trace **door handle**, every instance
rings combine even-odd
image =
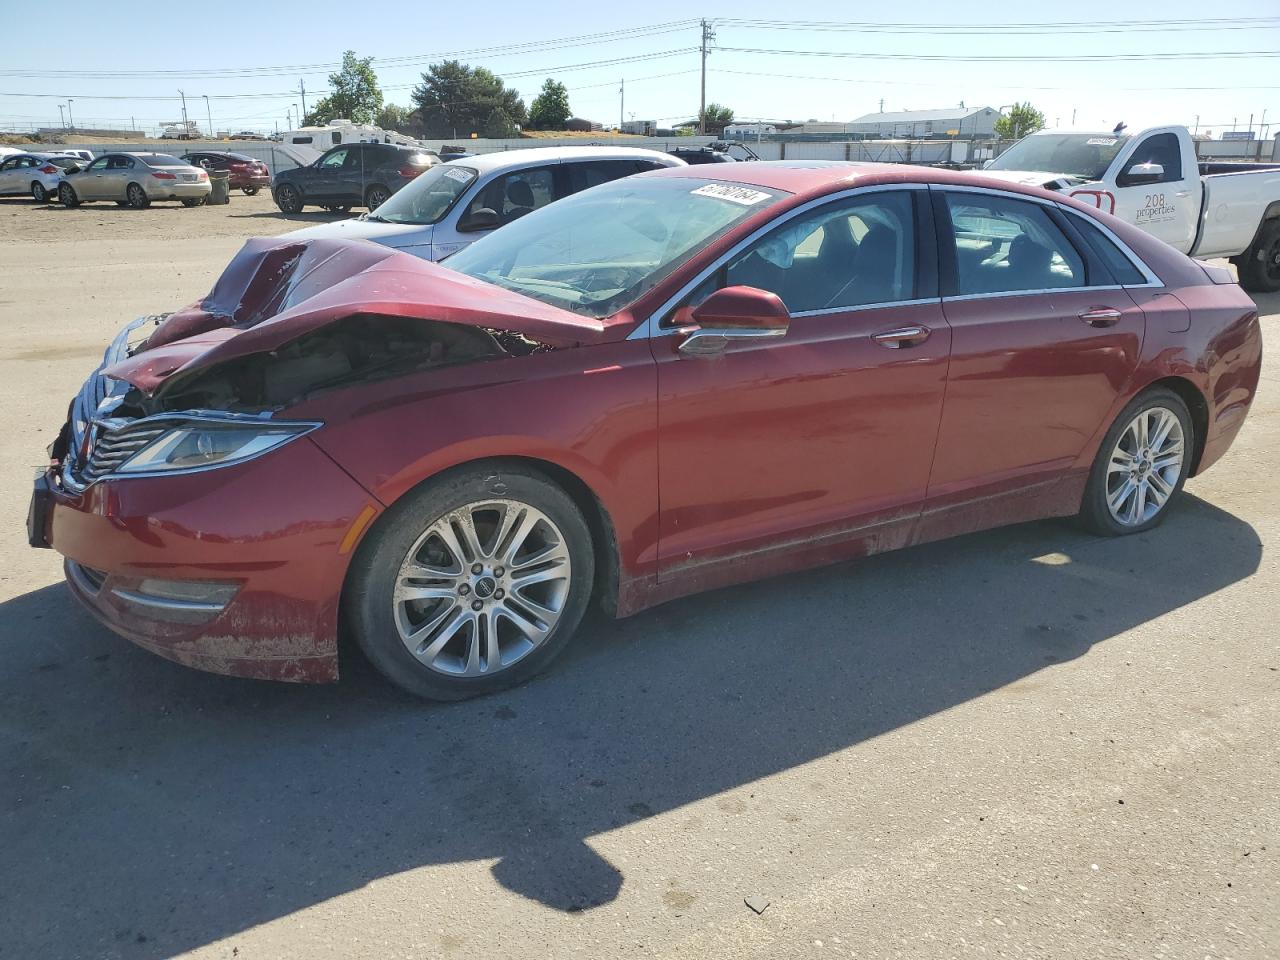
[[[1092,326],[1102,328],[1113,326],[1117,323],[1121,316],[1121,312],[1117,309],[1104,307],[1095,307],[1080,313],[1079,319]]]
[[[891,330],[872,335],[871,339],[882,346],[891,349],[899,349],[920,344],[928,338],[931,332],[927,327],[916,325]]]

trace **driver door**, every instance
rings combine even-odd
[[[350,151],[350,147],[339,147],[328,152],[318,160],[307,178],[306,191],[309,200],[321,201],[334,199],[342,193],[344,181],[349,172],[345,168]]]
[[[112,154],[95,159],[80,176],[76,177],[72,182],[74,189],[81,200],[92,200],[101,199],[106,196],[106,187],[108,180],[108,165],[112,158]]]
[[[693,590],[807,565],[906,545],[925,498],[941,413],[951,336],[937,294],[933,228],[925,189],[889,188],[836,199],[793,217],[722,262],[670,312],[652,343],[658,368],[660,529],[659,578],[679,594],[681,578]],[[716,358],[685,356],[678,347],[692,325],[692,308],[717,288],[743,285],[776,292],[788,309],[791,324],[783,339],[733,343]]]
[[[1140,140],[1119,165],[1115,191],[1117,215],[1183,252],[1189,251],[1194,244],[1200,212],[1200,198],[1191,179],[1198,181],[1199,171],[1194,155],[1184,158],[1181,139],[1174,132],[1154,133]],[[1146,177],[1131,171],[1135,165],[1159,164],[1161,173]]]

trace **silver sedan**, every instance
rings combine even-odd
[[[59,188],[59,201],[70,208],[87,201],[112,200],[121,206],[145,209],[153,200],[179,200],[187,207],[203,205],[212,190],[207,172],[170,155],[154,153],[113,153],[99,157],[79,172],[65,176]]]
[[[0,159],[0,195],[31,195],[38,203],[56,198],[62,177],[68,169],[82,165],[82,161],[75,157],[51,153],[21,153]]]

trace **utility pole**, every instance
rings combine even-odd
[[[207,133],[208,137],[213,138],[214,134],[213,126],[211,116],[210,104],[208,95],[203,95],[206,102],[206,108],[208,124],[208,129]]]
[[[185,100],[185,95],[183,91],[179,89],[182,105],[182,112],[183,132],[182,139],[187,139],[190,134],[190,128]]]
[[[623,122],[625,98],[624,89],[625,91],[625,77],[620,80],[620,86],[619,90],[620,98],[619,129],[619,133],[621,133],[623,129]]]
[[[884,98],[882,97],[879,101],[879,113],[883,114],[884,110]]]
[[[1193,137],[1198,134],[1199,116],[1198,113],[1195,117],[1195,123],[1193,131]]]
[[[67,104],[68,125],[70,130],[74,131],[74,120],[72,115],[71,106],[73,99],[69,97]]]
[[[701,23],[701,81],[699,123],[699,135],[705,135],[706,131],[706,64],[708,53],[708,43],[716,37],[707,20],[703,19]]]
[[[302,107],[302,115],[305,116],[306,112],[305,89],[305,83],[300,78],[300,92]]]
[[[60,126],[65,129],[66,127],[66,119],[63,104],[58,104],[58,108],[60,112]]]

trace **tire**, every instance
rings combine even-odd
[[[299,190],[290,184],[283,184],[276,188],[275,198],[278,208],[286,214],[296,214],[302,211],[304,205]]]
[[[1273,218],[1262,225],[1254,242],[1237,263],[1241,287],[1250,292],[1280,292],[1280,218]]]
[[[62,183],[59,188],[59,200],[65,207],[72,208],[78,207],[81,202],[74,190],[68,183]]]
[[[48,192],[39,181],[31,183],[31,194],[35,202],[40,203],[49,202],[50,196]]]
[[[192,208],[204,205],[206,201],[206,197],[201,197],[197,198],[183,198],[181,201],[184,207]]]
[[[391,191],[383,185],[376,184],[368,188],[365,195],[365,204],[369,211],[375,210],[391,196]]]
[[[127,185],[126,194],[126,202],[129,207],[138,210],[143,210],[148,208],[151,202],[144,189],[139,184],[131,183]]]
[[[259,192],[260,188],[258,187],[243,187],[242,190],[243,194],[247,196],[255,196]]]
[[[425,699],[453,701],[494,692],[520,684],[546,668],[568,645],[587,607],[592,591],[595,561],[590,530],[572,498],[544,476],[524,468],[494,465],[459,469],[425,483],[392,506],[363,540],[352,563],[343,604],[359,646],[378,670],[402,689]],[[480,558],[466,556],[464,524],[469,516]],[[438,576],[405,576],[411,562],[437,567]],[[523,567],[525,576],[544,574],[542,581],[521,586],[513,575]],[[416,589],[433,591],[430,599],[409,599],[396,592]],[[511,531],[502,545],[498,535],[509,521]],[[437,531],[452,530],[452,547]],[[476,644],[481,631],[496,643]],[[532,556],[552,559],[530,563]]]
[[[1196,447],[1193,424],[1186,403],[1173,391],[1157,386],[1138,396],[1120,413],[1101,444],[1090,473],[1079,518],[1085,527],[1100,536],[1120,536],[1147,531],[1160,523],[1184,486]],[[1140,439],[1145,428],[1147,442]]]

